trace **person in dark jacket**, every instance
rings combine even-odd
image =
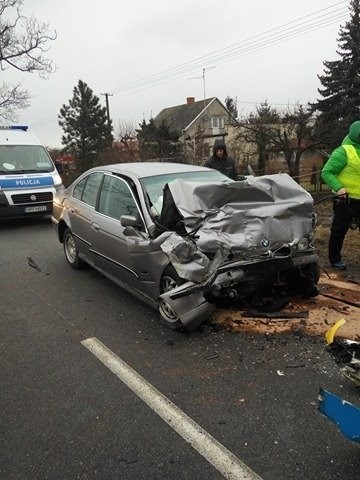
[[[217,170],[233,180],[237,180],[237,173],[234,159],[228,155],[225,143],[221,140],[216,140],[213,147],[213,154],[204,164],[204,166]]]
[[[329,240],[328,250],[329,260],[333,268],[340,270],[346,270],[346,265],[342,259],[341,251],[345,237],[354,218],[359,229],[360,222],[360,121],[355,121],[350,125],[348,134],[344,139],[341,145],[333,151],[322,170],[321,174],[323,179],[336,195],[333,205],[334,213]]]

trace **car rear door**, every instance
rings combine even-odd
[[[72,194],[69,198],[66,206],[70,220],[70,227],[74,235],[79,252],[86,256],[89,261],[92,262],[91,247],[91,242],[93,217],[97,200],[99,188],[104,174],[101,172],[93,172],[80,180],[74,187]]]
[[[105,176],[99,195],[98,206],[93,215],[93,220],[91,234],[92,253],[94,258],[95,266],[118,282],[127,284],[139,289],[139,281],[138,274],[135,270],[128,249],[124,232],[124,228],[120,222],[121,215],[131,215],[141,218],[142,216],[136,200],[128,183],[122,178],[110,174]]]

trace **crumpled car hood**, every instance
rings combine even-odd
[[[310,194],[305,190],[287,174],[277,174],[258,177],[250,176],[241,181],[222,183],[201,183],[177,180],[165,186],[163,207],[161,215],[161,224],[170,229],[177,231],[176,227],[181,220],[188,234],[196,231],[196,245],[203,253],[215,253],[225,246],[232,252],[247,252],[260,253],[265,250],[280,248],[285,244],[290,246],[297,243],[301,238],[310,234],[314,229],[313,210],[313,200]]]

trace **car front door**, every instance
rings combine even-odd
[[[98,206],[93,216],[91,244],[92,242],[92,253],[94,257],[96,267],[109,276],[118,283],[132,286],[138,289],[139,285],[138,273],[134,269],[128,249],[124,232],[124,228],[120,222],[121,215],[129,215],[141,218],[140,211],[134,196],[127,182],[122,178],[112,175],[105,175],[99,195]]]

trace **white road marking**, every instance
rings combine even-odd
[[[166,397],[142,377],[120,358],[97,339],[93,337],[80,342],[137,395],[194,448],[228,480],[261,480],[261,478],[201,427],[197,424]]]

